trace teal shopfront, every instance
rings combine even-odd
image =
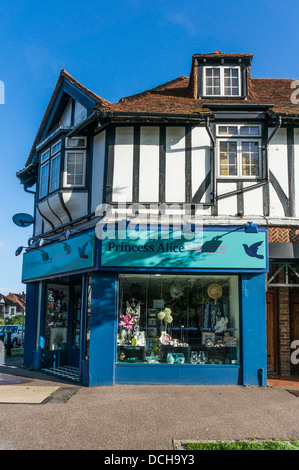
[[[68,258],[63,240],[43,249],[49,254],[47,266],[35,250],[25,254],[23,279],[28,283],[28,297],[37,308],[31,310],[29,325],[33,336],[25,345],[27,366],[31,362],[39,368],[55,368],[57,359],[67,366],[75,365],[79,371],[79,381],[90,386],[122,384],[225,384],[266,385],[266,275],[268,268],[267,230],[247,224],[241,227],[204,227],[192,233],[185,233],[183,227],[169,229],[142,227],[132,231],[127,224],[124,230],[117,227],[75,235],[67,240],[74,258]]]

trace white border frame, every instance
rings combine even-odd
[[[73,150],[78,149],[86,149],[87,145],[87,137],[83,136],[77,136],[75,137],[71,137],[73,138],[66,137],[65,144],[65,149],[69,149]],[[83,139],[84,141],[84,145],[75,147],[70,147],[67,145],[68,141],[68,140],[72,140],[75,139]]]
[[[65,150],[64,161],[63,182],[63,187],[68,188],[80,188],[85,187],[86,181],[86,150],[80,148],[77,148],[70,150],[71,149]],[[67,181],[67,155],[72,153],[83,153],[83,167],[82,184],[68,184]]]
[[[240,97],[241,95],[241,68],[239,65],[235,66],[227,65],[210,65],[208,66],[204,66],[203,69],[203,96],[206,97],[218,97],[233,98]],[[225,95],[224,92],[224,70],[225,68],[234,69],[238,69],[238,94],[236,95]],[[216,68],[220,69],[220,93],[219,95],[213,94],[207,94],[206,91],[207,86],[206,85],[206,69]]]
[[[235,179],[239,180],[244,179],[242,180],[249,179],[256,180],[261,178],[261,169],[262,171],[261,159],[262,155],[261,150],[261,138],[249,138],[245,136],[239,136],[234,138],[230,137],[221,138],[217,138],[217,178],[222,179]],[[259,175],[242,175],[242,159],[241,142],[258,142],[259,146]],[[237,175],[220,175],[220,152],[219,150],[220,142],[228,142],[228,141],[237,143]]]

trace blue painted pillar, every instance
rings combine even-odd
[[[115,273],[110,273],[96,272],[92,274],[91,297],[90,341],[89,372],[89,386],[110,385],[114,385],[116,348],[116,344],[117,326],[116,328],[117,313],[118,279]]]
[[[267,386],[267,362],[266,339],[266,274],[242,276],[241,296],[242,308],[242,327],[243,361],[243,385],[256,385]]]
[[[27,367],[35,366],[35,358],[34,358],[36,346],[36,335],[37,315],[38,283],[28,283],[26,287],[26,311],[25,328],[24,351],[24,366]]]

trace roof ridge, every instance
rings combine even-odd
[[[145,96],[149,94],[157,92],[162,91],[168,88],[169,86],[170,85],[183,80],[188,79],[189,81],[189,77],[183,76],[179,76],[179,77],[152,88],[143,91],[135,94],[124,97],[122,97],[119,101],[119,103],[123,103],[127,101],[129,101],[138,97]]]

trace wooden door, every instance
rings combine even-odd
[[[277,347],[278,347],[277,336],[277,300],[276,289],[268,291],[266,295],[267,311],[267,368],[268,374],[279,372],[277,370],[277,356],[278,352]]]
[[[299,338],[299,293],[297,289],[295,290],[292,289],[290,298],[291,320],[291,342],[297,340],[298,342]],[[295,374],[299,375],[299,363],[298,365],[294,364],[291,364],[291,370],[293,374]],[[291,352],[294,351],[292,348]]]

